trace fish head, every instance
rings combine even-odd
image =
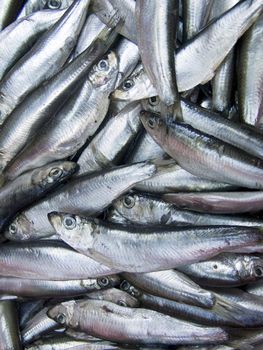
[[[135,193],[129,193],[125,195],[118,199],[113,202],[113,208],[121,215],[126,219],[127,219],[131,218],[137,215],[141,216],[141,210],[143,210],[143,204],[140,200],[140,196]]]
[[[59,161],[57,162],[51,163],[44,166],[40,168],[34,169],[32,173],[32,183],[38,185],[42,188],[48,188],[53,186],[58,183],[59,183],[72,175],[77,171],[78,167],[77,163],[66,161]]]
[[[114,287],[120,284],[120,279],[118,275],[111,275],[109,276],[105,276],[97,278],[97,284],[99,288],[97,289],[102,289]]]
[[[76,215],[66,213],[52,212],[48,214],[48,218],[51,224],[61,239],[74,248],[80,247],[82,249],[88,250],[92,248],[93,239],[97,229],[98,220],[91,218],[86,218]]]
[[[136,298],[142,295],[142,294],[137,288],[130,284],[127,280],[123,280],[121,284],[120,283],[120,288],[121,290],[126,292],[130,294],[132,296]]]
[[[141,121],[143,125],[146,130],[155,141],[159,144],[165,144],[167,140],[167,134],[168,132],[167,127],[166,120],[159,115],[160,114],[150,112],[148,111],[141,111],[140,116]]]
[[[237,264],[237,269],[239,273],[240,279],[244,282],[250,282],[255,281],[263,277],[263,260],[261,257],[249,255],[244,255],[238,259],[237,258],[236,266]]]
[[[112,95],[112,99],[121,100],[134,101],[139,100],[150,97],[153,97],[157,95],[157,91],[155,89],[152,85],[148,77],[143,68],[142,64],[139,64],[128,78],[124,80],[122,84],[116,89]]]
[[[119,61],[117,56],[115,52],[114,51],[110,51],[105,57],[101,59],[98,63],[93,66],[89,74],[89,79],[92,84],[93,88],[98,88],[102,91],[106,91],[110,93],[114,88],[118,74]]]
[[[11,222],[7,228],[4,233],[5,238],[12,241],[17,241],[28,240],[32,238],[35,232],[34,225],[34,223],[30,221],[24,213],[21,213]]]
[[[54,320],[58,323],[62,325],[66,325],[75,328],[78,326],[78,322],[75,320],[74,315],[75,307],[76,303],[73,299],[72,301],[68,301],[54,306],[50,308],[47,312],[48,317],[49,317]]]

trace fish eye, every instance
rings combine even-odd
[[[50,9],[59,9],[61,6],[61,1],[59,0],[49,0],[47,3],[47,7]]]
[[[63,221],[63,225],[68,229],[74,229],[76,226],[76,220],[72,217],[68,216],[66,217],[65,217]]]
[[[120,289],[124,291],[128,291],[130,287],[130,285],[128,281],[124,280],[120,285]]]
[[[123,200],[123,203],[125,207],[130,209],[131,208],[135,205],[135,199],[131,196],[125,196]]]
[[[156,126],[156,122],[154,118],[149,118],[147,122],[148,126],[152,129]]]
[[[58,314],[56,318],[56,321],[61,324],[64,324],[66,321],[66,315],[62,313],[60,314]]]
[[[52,177],[57,178],[61,176],[63,172],[60,168],[54,168],[49,172],[49,176]]]
[[[9,229],[9,233],[12,235],[16,234],[17,230],[16,226],[13,222],[11,225],[10,223]]]
[[[106,277],[101,277],[103,278],[99,278],[98,281],[99,286],[104,287],[108,286],[109,284],[109,279]]]
[[[107,70],[109,66],[107,61],[105,60],[101,60],[100,62],[99,60],[98,66],[99,70],[104,71],[106,71]]]
[[[127,91],[127,90],[131,89],[134,85],[134,84],[133,80],[129,79],[127,79],[122,85],[123,90]]]
[[[149,101],[148,99],[150,105],[152,106],[156,106],[159,102],[158,97],[154,96],[150,98],[149,97]]]
[[[218,265],[216,264],[214,264],[213,267],[216,271],[218,269]]]
[[[127,307],[127,305],[125,301],[121,300],[120,300],[116,303],[120,306]]]
[[[257,266],[256,265],[255,270],[256,277],[262,277],[263,275],[263,268],[259,266]]]

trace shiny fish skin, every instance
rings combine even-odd
[[[76,163],[64,161],[60,161],[49,164],[43,167],[32,170],[22,175],[13,181],[5,184],[0,190],[0,225],[1,230],[5,224],[21,210],[43,197],[48,192],[49,192],[57,186],[63,181],[70,177],[78,168]]]
[[[218,68],[212,82],[212,90],[213,88],[212,99],[213,109],[217,111],[222,112],[227,115],[231,106],[233,95],[232,91],[233,85],[234,76],[235,60],[235,54],[234,49],[232,49]],[[227,0],[225,1],[214,1],[213,4],[210,18],[212,19],[220,16],[227,11],[237,4],[241,0]]]
[[[89,258],[74,251],[60,242],[56,241],[42,241],[40,242],[20,242],[17,244],[6,244],[2,246],[0,254],[0,261],[1,275],[6,277],[10,276],[22,278],[45,280],[55,280],[60,281],[75,280],[98,277],[115,273],[115,271],[104,266]],[[35,264],[35,259],[39,263]]]
[[[204,286],[225,287],[240,286],[252,282],[254,282],[263,277],[263,262],[262,258],[253,255],[225,253],[206,261],[179,267],[179,270],[183,272],[196,282]]]
[[[217,191],[234,190],[235,186],[228,184],[205,179],[193,175],[185,170],[181,167],[173,160],[169,160],[165,161],[156,163],[157,167],[157,171],[155,175],[151,178],[147,180],[141,182],[134,187],[139,190],[144,192],[157,193],[182,192],[190,192]],[[150,138],[150,136],[147,132],[148,138]]]
[[[25,324],[36,314],[44,307],[45,300],[43,299],[38,299],[36,300],[26,301],[21,303],[20,305],[19,314],[19,325],[20,329],[24,328]]]
[[[158,159],[163,159],[168,158],[168,156],[164,150],[157,144],[145,130],[141,130],[141,132],[138,136],[136,140],[136,142],[133,148],[129,154],[128,153],[127,162],[130,163]]]
[[[214,0],[186,0],[182,2],[183,8],[183,17],[184,21],[183,28],[183,36],[185,42],[193,37],[205,26],[207,21],[214,2]]]
[[[246,124],[241,124],[225,118],[221,115],[200,107],[186,100],[181,100],[182,119],[194,128],[198,129],[200,131],[213,136],[238,148],[263,160],[263,134],[261,133],[255,128]]]
[[[168,106],[179,103],[179,97],[177,89],[176,81],[175,66],[174,47],[176,31],[176,25],[178,14],[179,1],[175,0],[157,0],[153,1],[149,0],[137,0],[136,5],[136,23],[137,29],[138,45],[140,52],[143,65],[153,85],[156,89],[161,100]]]
[[[259,211],[263,209],[263,191],[250,191],[238,192],[218,192],[196,193],[168,193],[163,195],[163,200],[174,204],[180,208],[192,210],[200,212],[208,212],[218,214],[230,214],[251,212],[255,212]]]
[[[262,91],[263,77],[263,56],[262,52],[263,40],[263,15],[258,19],[255,23],[245,34],[242,38],[239,52],[238,73],[238,107],[241,119],[248,124],[259,126],[261,127],[263,122],[263,95]]]
[[[50,162],[68,157],[76,153],[97,130],[105,117],[109,106],[109,95],[114,88],[118,72],[118,60],[115,53],[112,51],[105,57],[92,67],[87,77],[84,82],[71,98],[67,101],[60,111],[47,123],[42,128],[40,133],[29,143],[24,148],[11,162],[8,166],[5,172],[5,177],[11,180],[23,173],[33,168],[42,166]]]
[[[91,47],[86,50],[50,80],[36,89],[16,108],[3,125],[0,132],[0,169],[3,170],[11,159],[18,153],[37,132],[41,126],[51,118],[57,112],[66,99],[70,97],[77,87],[94,62],[100,55],[104,54],[115,35],[112,30],[107,28],[95,42]],[[115,16],[111,19],[115,23],[119,20]]]
[[[116,82],[116,87],[118,87],[123,81],[125,79],[133,72],[138,63],[140,59],[140,56],[138,47],[132,42],[127,39],[123,38],[121,38],[116,47],[115,50],[118,56],[119,60],[119,73],[118,78]]]
[[[109,302],[92,300],[94,301],[72,301],[66,302],[54,307],[48,311],[48,315],[57,320],[61,320],[62,323],[74,328],[78,325],[80,329],[85,331],[92,335],[98,336],[107,340],[132,343],[137,342],[151,344],[151,343],[166,344],[177,344],[206,343],[223,342],[227,339],[227,335],[221,328],[209,328],[201,327],[175,319],[147,309],[132,309],[119,306]],[[59,317],[62,313],[65,317]]]
[[[55,233],[54,229],[49,222],[47,215],[51,210],[69,211],[73,213],[77,212],[86,215],[97,215],[109,206],[114,200],[127,191],[138,182],[151,177],[155,172],[156,167],[152,164],[142,163],[107,169],[97,173],[89,174],[79,177],[69,182],[62,188],[55,191],[47,197],[19,215],[15,218],[9,228],[5,233],[5,237],[10,237],[10,227],[12,227],[12,240],[27,240],[38,239],[42,237],[47,237]]]
[[[149,293],[169,299],[189,304],[207,308],[211,308],[215,303],[215,298],[213,293],[208,292],[201,288],[186,276],[178,271],[172,270],[165,270],[167,271],[162,271],[147,273],[136,274],[134,273],[123,273],[124,278],[137,287]]]
[[[107,23],[109,17],[113,12],[117,10],[123,22],[123,23],[118,29],[121,35],[122,35],[136,44],[137,39],[137,35],[135,19],[135,0],[91,0],[91,10],[95,12],[95,13],[102,22]]]
[[[114,213],[118,218],[121,214],[125,221],[138,225],[164,225],[187,226],[191,225],[194,226],[232,226],[263,227],[263,220],[247,217],[239,216],[217,215],[206,213],[202,214],[185,210],[181,210],[170,204],[159,199],[159,198],[138,193],[130,193],[113,202],[113,209],[109,212],[113,219],[109,220],[114,223]]]
[[[3,294],[14,295],[22,297],[45,298],[56,297],[61,297],[76,296],[88,293],[105,288],[108,288],[116,285],[120,282],[118,276],[111,275],[113,276],[106,276],[96,279],[87,279],[62,281],[42,280],[36,280],[23,278],[9,277],[0,277],[0,293]]]
[[[48,317],[47,312],[49,308],[50,307],[45,307],[41,310],[29,320],[25,326],[22,330],[21,333],[23,344],[24,345],[25,345],[39,338],[43,335],[60,328],[62,327],[55,321]]]
[[[43,33],[51,27],[62,15],[65,11],[45,11],[37,12],[13,23],[0,32],[0,81],[8,71],[31,47],[41,35]]]
[[[263,281],[259,280],[261,281],[257,281],[257,282],[252,284],[248,284],[245,288],[245,290],[249,293],[257,295],[263,297]]]
[[[115,224],[108,224],[97,219],[86,218],[76,215],[53,212],[49,214],[49,219],[61,239],[78,251],[97,260],[113,268],[128,272],[150,272],[174,268],[178,266],[208,259],[220,253],[236,250],[243,252],[260,252],[262,249],[262,239],[263,237],[261,229],[254,228],[234,227],[222,227],[178,228],[166,226],[157,227],[155,226],[126,226]],[[147,256],[143,263],[139,260],[141,256]],[[115,246],[116,240],[118,240],[118,251]],[[67,221],[71,223],[72,227],[67,227]]]
[[[22,345],[20,341],[20,334],[19,330],[18,319],[17,306],[15,301],[7,300],[5,301],[0,301],[0,337],[1,341],[0,348],[4,350],[22,350]]]
[[[78,164],[80,168],[77,175],[86,174],[106,167],[117,162],[121,159],[121,157],[127,149],[128,144],[133,140],[141,127],[142,126],[140,121],[139,114],[141,110],[141,105],[136,102],[127,106],[118,114],[110,119],[102,130],[97,134],[83,151],[78,160]]]
[[[85,20],[87,10],[90,0],[76,0],[55,25],[40,38],[30,51],[27,52],[4,77],[0,84],[0,104],[1,108],[0,121],[2,125],[6,119],[19,103],[21,103],[25,96],[42,83],[50,78],[59,71],[66,61],[76,42],[82,26]],[[31,77],[34,77],[33,82]],[[30,71],[30,77],[28,74]]]
[[[18,0],[1,0],[0,19],[0,31],[4,29],[6,27],[14,20],[15,20],[17,13],[18,13],[21,6],[22,1]]]
[[[219,140],[214,137],[200,132],[187,124],[175,121],[173,117],[162,119],[156,114],[148,112],[141,112],[141,119],[144,126],[156,142],[186,170],[190,172],[194,175],[217,181],[230,183],[234,185],[257,189],[263,188],[263,161],[252,157],[248,154],[231,145]]]

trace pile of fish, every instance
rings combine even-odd
[[[0,9],[0,317],[0,350],[101,350],[122,349],[249,350],[263,347],[263,17],[263,0],[1,0]]]

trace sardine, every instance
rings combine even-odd
[[[1,349],[6,350],[22,350],[22,345],[20,340],[20,336],[18,320],[18,313],[17,306],[15,301],[7,300],[0,300],[0,329]]]
[[[89,333],[89,334],[113,341],[134,343],[135,342],[166,344],[216,343],[226,341],[228,337],[225,331],[219,328],[210,328],[202,327],[186,322],[149,310],[145,309],[128,308],[104,301],[92,300],[86,301],[71,301],[63,303],[52,308],[48,311],[48,315],[64,326],[75,328],[78,324],[78,328]]]
[[[263,161],[257,158],[253,158],[248,154],[231,145],[219,140],[212,136],[198,131],[187,124],[175,121],[173,117],[162,119],[159,115],[148,112],[141,112],[141,119],[144,126],[156,142],[186,170],[190,172],[194,175],[217,181],[230,183],[234,185],[257,189],[263,188]]]
[[[97,219],[87,218],[69,214],[53,212],[48,215],[51,223],[61,239],[78,251],[110,267],[128,272],[149,272],[174,268],[178,266],[209,259],[220,253],[239,250],[241,252],[262,252],[262,232],[260,228],[230,227],[208,227],[178,228],[166,226],[157,227],[155,226],[125,226],[117,224],[108,224]],[[142,262],[139,256],[147,256],[147,259]],[[118,250],[115,249],[116,242],[118,242]]]
[[[10,24],[16,17],[21,7],[22,3],[22,1],[18,0],[1,0],[0,19],[0,31],[2,30]]]

